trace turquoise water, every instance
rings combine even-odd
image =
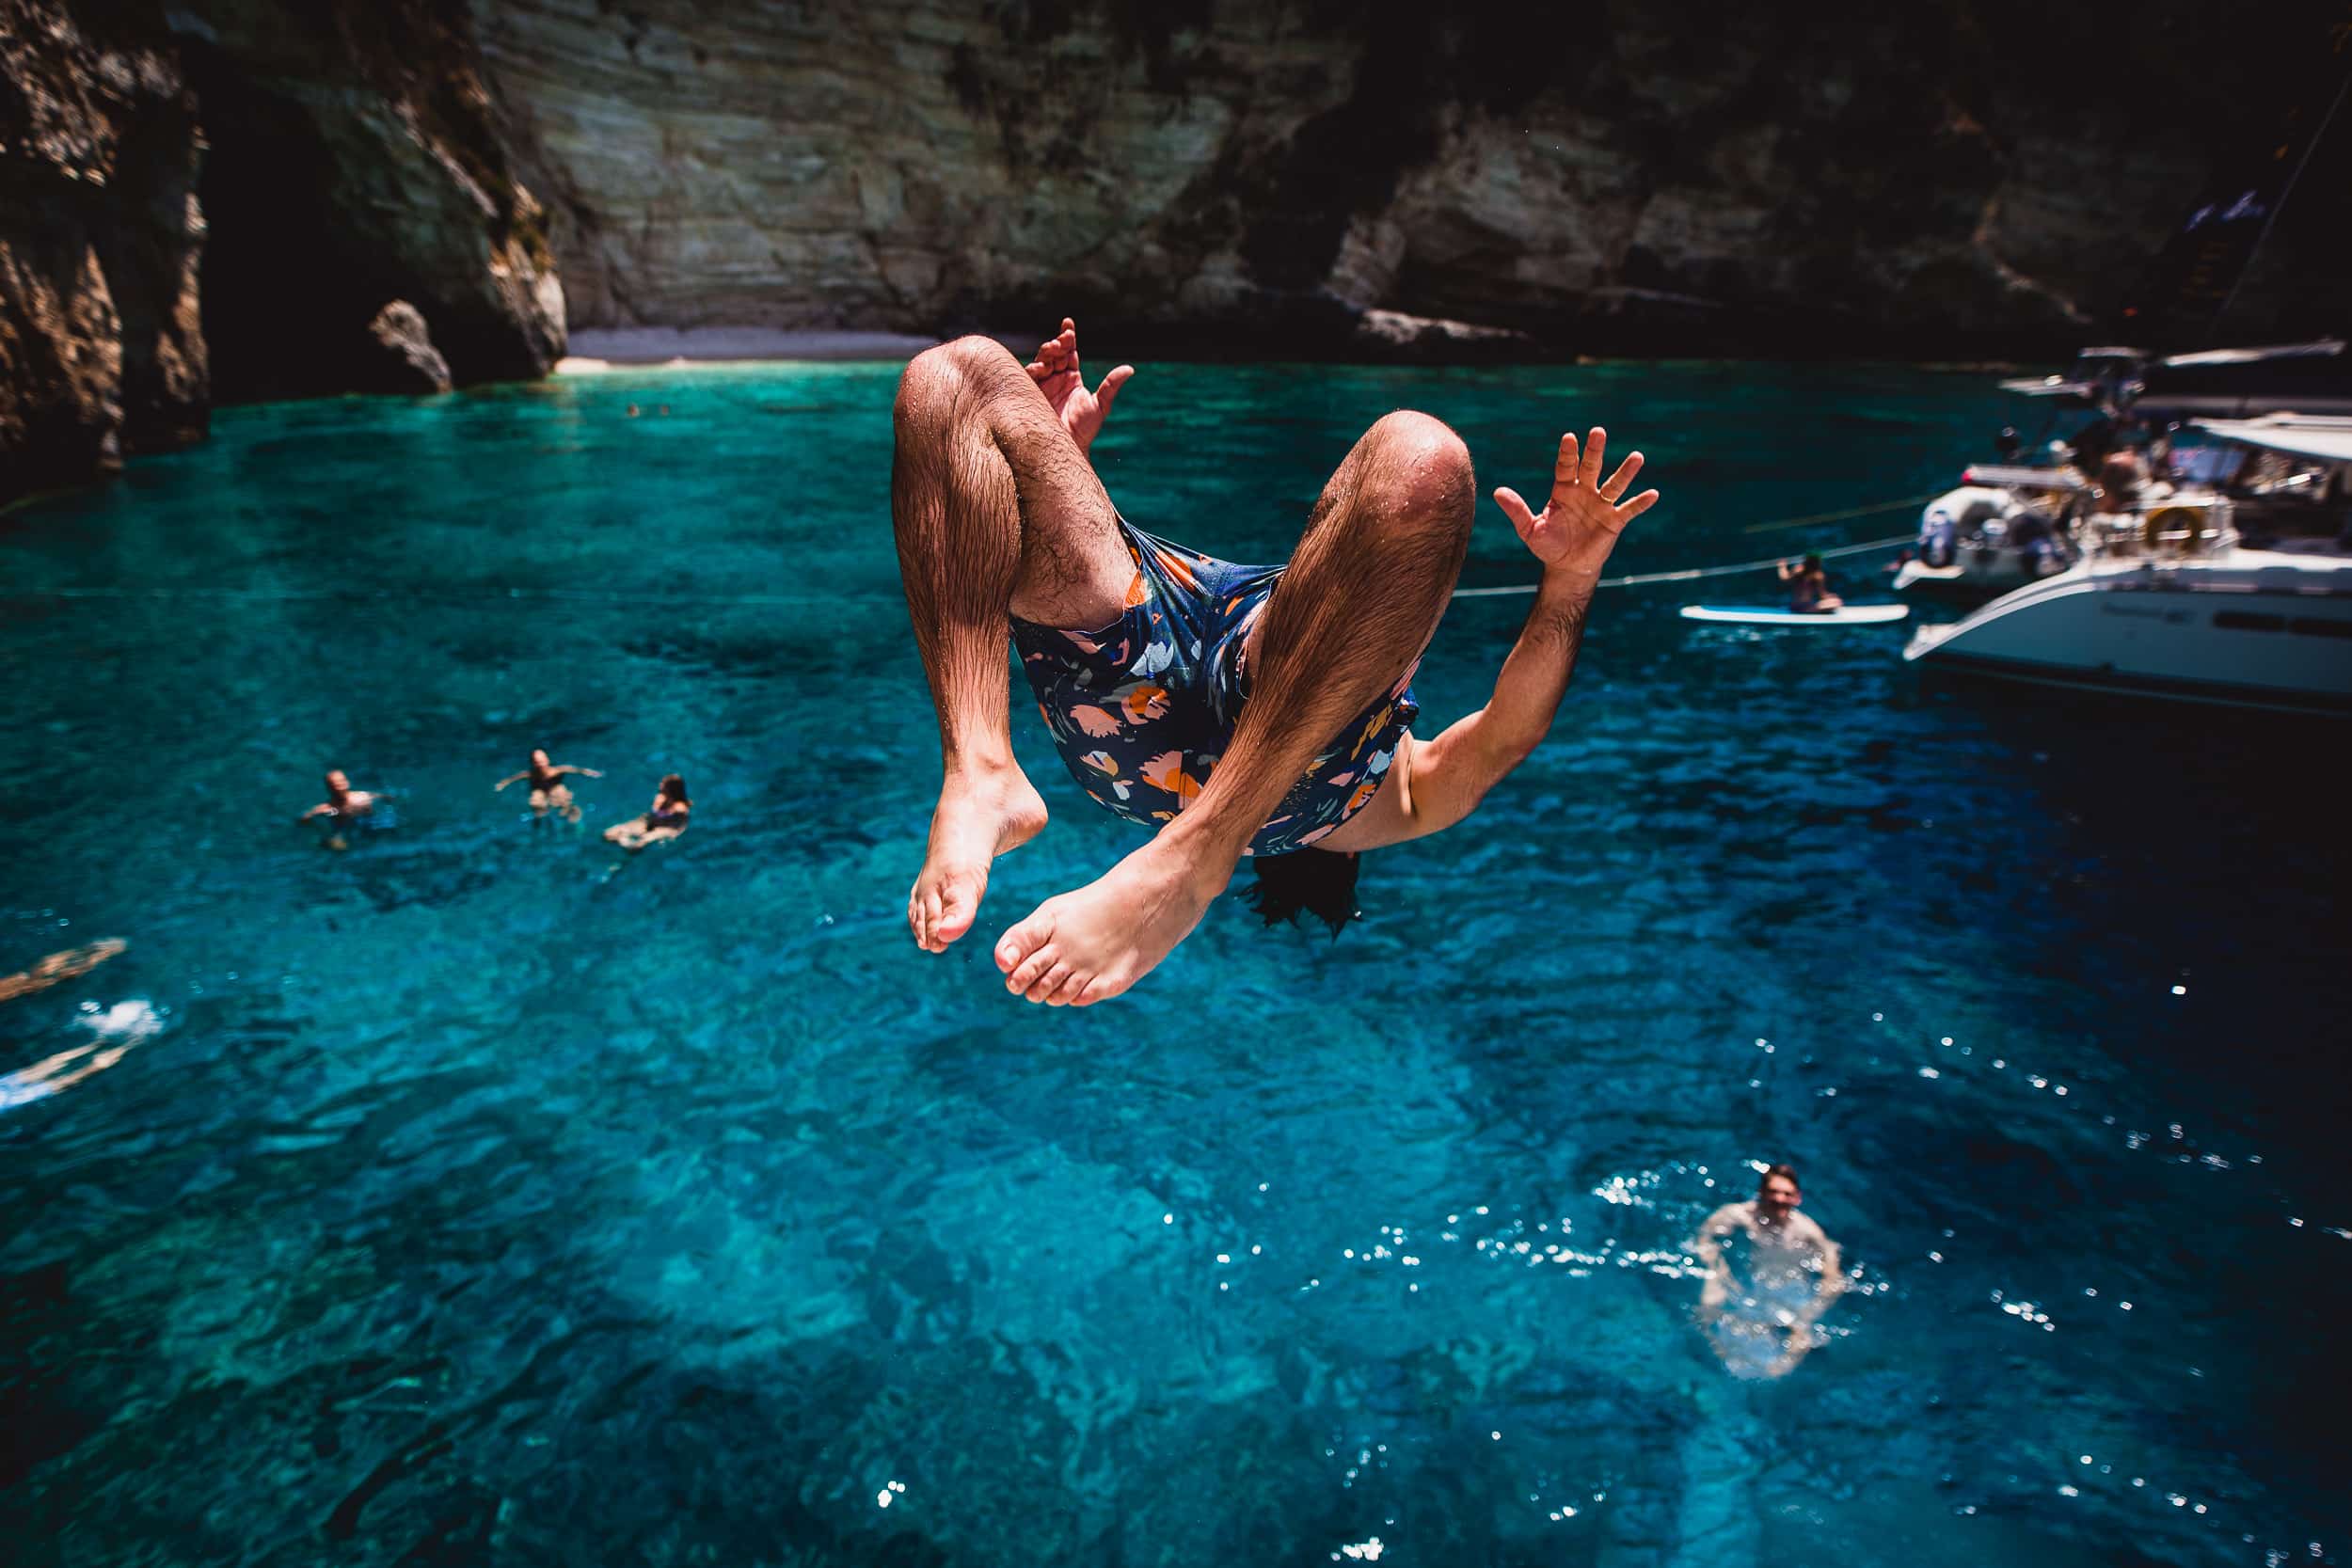
[[[2336,1560],[2351,1515],[2339,1478],[2348,1275],[2341,738],[2304,725],[1919,685],[1892,629],[1777,632],[1682,623],[1681,603],[1764,597],[1765,579],[1613,591],[1553,739],[1463,829],[1367,863],[1364,922],[1340,938],[1260,928],[1231,900],[1134,996],[1087,1011],[1036,1010],[1002,993],[992,936],[1135,841],[1074,794],[1019,704],[1017,740],[1056,821],[1000,868],[977,934],[933,959],[901,927],[937,766],[887,535],[888,367],[636,372],[424,401],[335,401],[225,411],[208,446],[0,519],[0,972],[106,935],[130,947],[87,975],[0,1006],[0,1073],[105,1043],[119,1058],[53,1094],[24,1077],[0,1101],[0,1534],[22,1563],[1327,1563],[1457,1564],[2267,1563]],[[1756,534],[1754,524],[1941,488],[2005,413],[1982,376],[1882,368],[1615,365],[1497,372],[1145,367],[1097,452],[1114,497],[1138,524],[1238,559],[1278,556],[1353,434],[1392,405],[1427,407],[1466,434],[1486,483],[1540,484],[1559,428],[1604,420],[1668,496],[1619,550],[1621,570],[1669,569],[1901,531],[1915,512]],[[1692,1323],[1692,1227],[1783,1158],[1858,1275],[1818,1351],[1780,1382],[1733,1378]],[[1458,602],[1418,683],[1433,722],[1480,703],[1525,601]],[[330,764],[394,798],[393,822],[332,853],[294,819]],[[536,744],[590,768],[583,825],[534,824],[502,777]],[[598,839],[678,769],[697,804],[685,839],[629,860]],[[1520,546],[1487,508],[1464,582],[1525,581]]]

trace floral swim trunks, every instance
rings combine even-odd
[[[1130,820],[1154,829],[1174,817],[1207,784],[1249,696],[1245,641],[1285,568],[1233,564],[1162,541],[1121,520],[1119,524],[1137,569],[1120,620],[1089,633],[1057,629],[1012,618],[1014,643],[1060,755],[1074,779],[1098,803]],[[1332,738],[1250,842],[1248,855],[1279,855],[1313,845],[1374,798],[1391,767],[1401,737],[1419,712],[1406,674]]]

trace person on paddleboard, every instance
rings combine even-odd
[[[1777,564],[1777,574],[1782,582],[1789,585],[1789,610],[1795,613],[1823,613],[1843,608],[1844,600],[1831,590],[1820,555],[1807,554],[1801,564],[1784,561]]]
[[[1626,497],[1643,458],[1604,470],[1604,430],[1560,438],[1550,494],[1539,512],[1507,487],[1493,496],[1544,571],[1533,610],[1486,706],[1426,741],[1412,736],[1414,671],[1452,594],[1475,511],[1471,461],[1459,436],[1425,413],[1390,413],[1360,437],[1324,490],[1286,566],[1235,566],[1141,531],[1114,507],[1087,454],[1133,367],[1116,367],[1090,391],[1081,379],[1074,325],[1067,318],[1026,367],[994,340],[971,336],[918,354],[901,377],[895,405],[893,524],[912,624],[941,729],[944,781],[906,915],[916,944],[939,954],[972,928],[993,860],[1043,829],[1047,808],[1012,756],[1004,658],[1009,637],[1066,767],[1093,800],[1155,833],[1093,883],[1050,899],[998,938],[993,956],[1009,991],[1037,1003],[1083,1006],[1121,994],[1191,932],[1246,855],[1257,857],[1259,910],[1272,922],[1307,909],[1338,925],[1353,915],[1358,855],[1458,823],[1544,736],[1565,689],[1599,572],[1622,528],[1659,499],[1655,489]]]

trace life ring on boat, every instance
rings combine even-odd
[[[2206,530],[2210,509],[2202,505],[2167,505],[2153,509],[2143,516],[2143,543],[2150,551],[2171,549],[2181,553],[2194,552]]]

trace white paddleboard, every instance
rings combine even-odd
[[[1804,612],[1764,607],[1726,607],[1683,606],[1680,611],[1682,618],[1706,622],[1788,626],[1811,625],[1852,625],[1889,623],[1903,620],[1910,612],[1910,606],[1901,604],[1848,605],[1832,610]]]

